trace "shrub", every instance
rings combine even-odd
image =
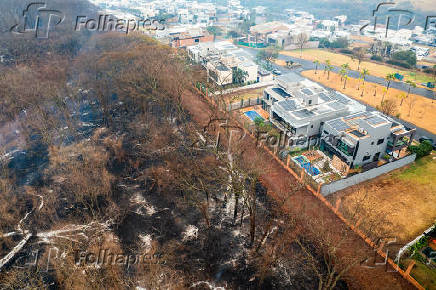
[[[436,69],[434,68],[426,68],[425,67],[424,72],[430,74],[435,74],[436,73]]]
[[[383,58],[380,56],[376,55],[372,55],[370,59],[372,60],[379,61],[383,61]]]
[[[341,49],[340,52],[344,54],[351,54],[349,55],[353,54],[353,50],[352,52],[350,49]]]
[[[408,69],[412,68],[412,66],[406,62],[404,61],[392,59],[385,62],[392,65],[396,65],[404,68],[408,68]]]
[[[432,145],[429,141],[425,141],[421,143],[418,146],[414,145],[409,146],[408,150],[411,152],[416,154],[417,155],[417,159],[419,159],[430,154],[433,149]]]
[[[325,161],[323,165],[322,171],[326,173],[329,172],[333,171],[332,170],[330,166],[329,161]]]
[[[395,52],[392,56],[392,59],[399,61],[404,62],[413,67],[415,66],[417,61],[416,57],[416,53],[412,51],[397,51],[399,52]]]

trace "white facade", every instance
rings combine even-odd
[[[262,102],[262,108],[270,113],[270,121],[277,127],[288,135],[292,141],[292,146],[302,147],[306,147],[310,144],[308,138],[312,136],[320,136],[322,126],[325,121],[352,113],[364,111],[366,107],[338,92],[332,91],[328,91],[316,83],[302,77],[294,73],[290,73],[276,78],[276,85],[267,88],[264,92],[264,98]]]

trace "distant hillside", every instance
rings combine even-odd
[[[412,0],[414,1],[410,1],[415,8],[420,10],[425,13],[432,12],[436,12],[436,6],[434,0]],[[402,2],[403,0],[399,1]]]
[[[316,18],[323,19],[328,19],[338,15],[348,15],[348,23],[358,23],[359,20],[364,19],[370,19],[373,9],[375,9],[377,5],[384,1],[376,0],[300,0],[289,1],[277,0],[242,0],[241,3],[251,8],[260,5],[270,8],[267,11],[273,14],[282,13],[284,9],[294,9],[306,11],[314,14]],[[432,15],[432,11],[436,11],[436,5],[434,5],[434,0],[418,0],[414,1],[404,0],[400,0],[398,6],[404,9],[408,9],[414,12],[416,15],[415,25],[424,25],[426,16]]]

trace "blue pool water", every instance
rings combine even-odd
[[[293,158],[295,161],[299,163],[301,167],[305,169],[310,175],[315,176],[320,174],[320,173],[319,169],[313,166],[311,166],[311,163],[307,161],[307,159],[303,156],[300,155],[300,156]]]
[[[263,120],[265,119],[256,112],[257,111],[249,111],[245,112],[245,115],[248,117],[254,122],[256,118],[261,118],[259,119]]]

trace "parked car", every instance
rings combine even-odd
[[[273,69],[273,74],[276,75],[281,75],[282,74],[280,70],[275,69],[274,71]]]

